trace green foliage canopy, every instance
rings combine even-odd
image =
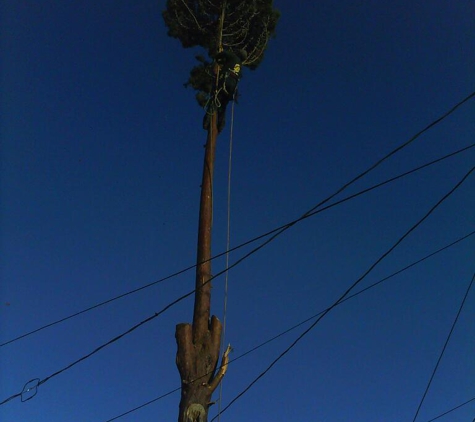
[[[167,0],[167,8],[163,12],[163,17],[168,29],[168,35],[178,39],[184,48],[201,47],[205,49],[212,60],[221,49],[232,51],[237,54],[245,50],[247,56],[242,64],[252,70],[256,69],[262,60],[270,38],[274,36],[276,27],[280,14],[273,6],[273,0]],[[198,55],[199,64],[192,69],[186,86],[191,86],[198,91],[197,98],[201,105],[212,89],[213,80],[212,64]]]

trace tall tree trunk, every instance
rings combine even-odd
[[[218,364],[222,325],[218,318],[214,316],[210,317],[211,285],[211,246],[213,178],[214,163],[217,135],[217,112],[211,118],[205,149],[205,155],[201,191],[196,274],[196,287],[193,320],[193,324],[183,323],[176,325],[177,356],[176,362],[181,378],[181,396],[178,422],[207,422],[208,413],[212,394],[219,384],[226,371],[227,367],[229,348],[224,352],[221,368],[215,373]]]

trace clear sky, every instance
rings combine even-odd
[[[203,112],[183,85],[200,50],[184,50],[177,40],[169,38],[161,16],[166,1],[137,0],[53,1],[2,0],[0,14],[1,46],[1,224],[0,339],[1,343],[191,266],[195,262],[199,193],[205,133],[201,127]],[[256,71],[245,70],[234,115],[231,214],[231,243],[233,247],[297,218],[442,115],[475,90],[474,2],[467,0],[425,1],[275,0],[282,16],[263,62]],[[334,309],[220,418],[225,421],[411,422],[473,275],[475,236],[471,236]],[[300,222],[230,271],[226,339],[233,347],[233,359],[331,305],[468,173],[475,163],[473,148]],[[0,406],[1,422],[104,422],[181,386],[175,363],[175,324],[191,321],[193,300],[189,297],[128,335],[41,385],[33,399],[22,403],[18,397]],[[0,347],[0,401],[20,392],[28,379],[44,379],[119,335],[194,288],[193,270]],[[404,240],[354,289],[360,290],[475,231],[474,173]],[[416,421],[425,422],[475,397],[475,294],[469,294]],[[473,144],[475,137],[474,98],[334,199],[340,199]],[[223,408],[308,327],[309,322],[231,364],[223,383]],[[215,172],[213,253],[226,250],[226,194],[230,125],[219,137]],[[117,420],[140,422],[177,420],[179,393],[175,393]],[[223,319],[224,278],[219,276],[213,283],[212,312]],[[468,422],[475,418],[474,400],[439,421]],[[244,255],[255,243],[230,254],[231,264]],[[225,268],[222,257],[213,263],[214,274]]]

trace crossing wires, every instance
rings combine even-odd
[[[113,338],[82,357],[74,361],[68,365],[43,379],[38,381],[36,387],[39,387],[51,379],[91,357],[100,351],[114,343],[129,334],[133,332],[140,327],[161,315],[173,306],[193,294],[195,290],[193,290],[166,305],[163,309],[140,322],[136,324],[123,333]],[[426,216],[410,230],[388,251],[339,299],[337,303],[328,308],[312,326],[300,337],[294,343],[294,345],[315,325],[332,309],[337,305],[345,300],[345,296],[386,256],[413,230],[420,224],[446,199],[461,185],[474,169],[472,168],[460,182],[426,214]],[[23,396],[21,391],[0,402],[0,406],[14,399]],[[331,206],[313,212],[312,215],[330,208]],[[280,357],[267,369],[269,370],[280,358]],[[380,186],[386,184],[386,181],[377,185]],[[340,203],[347,200],[347,198],[334,204]],[[294,346],[291,346],[282,356]],[[407,175],[414,171],[406,172]],[[228,405],[223,412],[230,406]],[[427,167],[425,165],[419,168]],[[392,180],[400,178],[399,176]],[[310,213],[307,217],[311,217]],[[242,262],[237,260],[237,263]],[[219,275],[218,273],[215,277]]]
[[[268,365],[266,369],[262,372],[245,388],[236,396],[232,399],[228,405],[222,409],[221,413],[224,413],[228,409],[247,392],[262,378],[288,353],[306,336],[311,332],[320,321],[340,303],[344,300],[347,295],[381,262],[418,227],[446,200],[460,187],[475,170],[473,166],[452,189],[448,192],[433,206],[429,210],[426,214],[409,229],[385,252],[350,286],[347,289],[320,317],[305,330],[276,358]],[[214,417],[211,422],[216,419]]]
[[[461,237],[450,243],[409,264],[372,284],[348,296],[339,303],[338,306],[372,289],[405,272],[415,266],[429,259],[434,257],[475,235],[475,230]],[[242,353],[238,356],[230,360],[228,364],[232,364],[253,353],[265,346],[271,343],[323,314],[329,308],[327,308],[297,323]],[[180,386],[167,392],[158,397],[148,401],[113,418],[106,421],[109,422],[115,420],[141,409],[162,399],[180,390]],[[467,404],[475,399],[472,399],[443,414],[444,415],[457,409],[458,408]],[[202,377],[208,376],[210,374],[203,374]]]
[[[423,134],[435,126],[456,111],[456,110],[475,96],[475,90],[456,104],[443,114],[414,135],[408,140],[378,160],[372,165],[338,189],[332,194],[321,201],[298,218],[284,225],[267,232],[219,254],[211,258],[212,260],[223,256],[230,252],[233,252],[266,237],[272,236],[259,246],[255,248],[234,264],[230,266],[228,270],[237,265],[271,242],[294,225],[315,214],[322,211],[320,208],[357,181],[364,177],[392,156],[412,143]],[[182,274],[196,267],[196,263],[158,280],[145,285],[91,306],[45,325],[4,342],[0,344],[0,348],[66,321],[88,312],[111,303],[115,301],[156,285]],[[473,144],[452,154],[453,155],[464,151],[475,146]],[[225,270],[215,275],[212,279],[228,271]]]
[[[445,351],[452,335],[460,315],[465,304],[467,298],[473,285],[475,278],[475,273],[474,273],[461,303],[455,318],[442,349],[428,382],[414,416],[413,422],[415,422],[423,404],[436,373]]]

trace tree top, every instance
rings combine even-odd
[[[163,17],[168,29],[169,36],[179,39],[184,48],[199,46],[207,50],[208,54],[212,59],[221,49],[230,50],[236,53],[241,50],[246,51],[247,57],[243,64],[254,70],[258,66],[262,59],[269,40],[274,34],[277,22],[280,15],[278,11],[273,8],[273,0],[167,0],[167,8],[163,12]]]

